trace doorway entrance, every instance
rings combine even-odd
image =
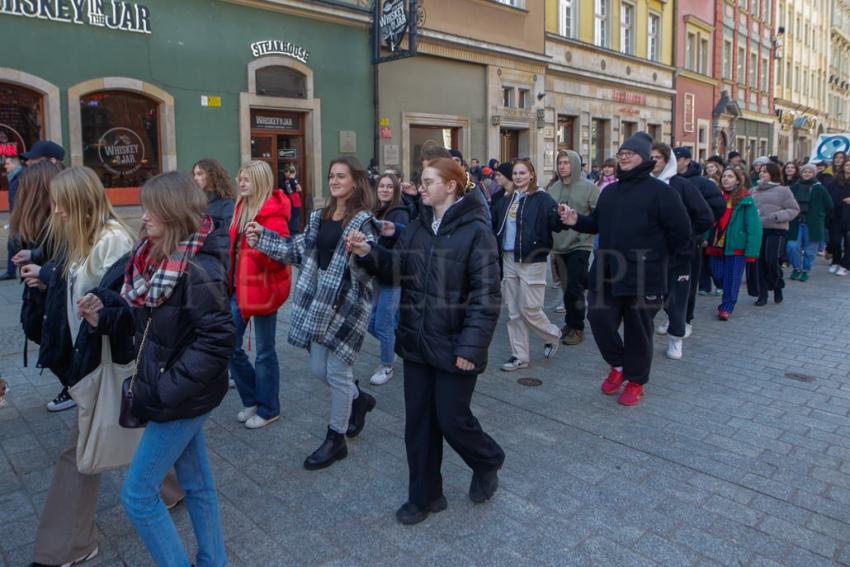
[[[501,129],[500,152],[500,163],[510,163],[516,160],[519,156],[520,147],[519,132],[518,130],[508,129]]]
[[[283,187],[285,178],[284,171],[294,165],[300,185],[305,193],[309,191],[310,184],[305,153],[305,114],[301,113],[258,109],[251,108],[250,112],[251,126],[251,158],[268,162],[274,174],[277,187]],[[304,203],[310,202],[308,195],[304,194],[300,197]]]

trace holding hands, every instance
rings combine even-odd
[[[578,215],[577,211],[571,208],[565,203],[559,203],[558,210],[559,216],[563,224],[567,226],[573,226],[577,223],[578,219]]]
[[[263,226],[256,222],[249,222],[246,228],[246,233],[245,233],[247,242],[250,247],[255,248],[264,230]]]

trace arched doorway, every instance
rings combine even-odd
[[[44,137],[44,94],[17,84],[5,82],[0,82],[0,161],[4,161],[6,156],[19,155],[27,151],[34,142]],[[8,191],[8,181],[4,169],[0,179],[0,191]]]

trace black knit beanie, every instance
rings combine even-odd
[[[496,168],[498,172],[509,179],[512,179],[513,164],[505,162],[507,163],[502,163]]]
[[[618,150],[628,150],[634,152],[642,157],[646,161],[651,160],[651,148],[653,140],[646,132],[638,132],[626,140]]]

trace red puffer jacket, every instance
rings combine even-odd
[[[230,271],[229,279],[243,318],[246,320],[253,316],[274,313],[286,300],[290,292],[291,282],[291,266],[281,264],[249,246],[244,234],[239,235],[238,261],[236,257],[237,226],[233,223],[230,228]],[[282,190],[276,189],[263,205],[255,220],[265,228],[276,232],[283,236],[290,236],[288,225],[291,214],[291,202]],[[234,218],[239,219],[241,203],[236,208]]]

